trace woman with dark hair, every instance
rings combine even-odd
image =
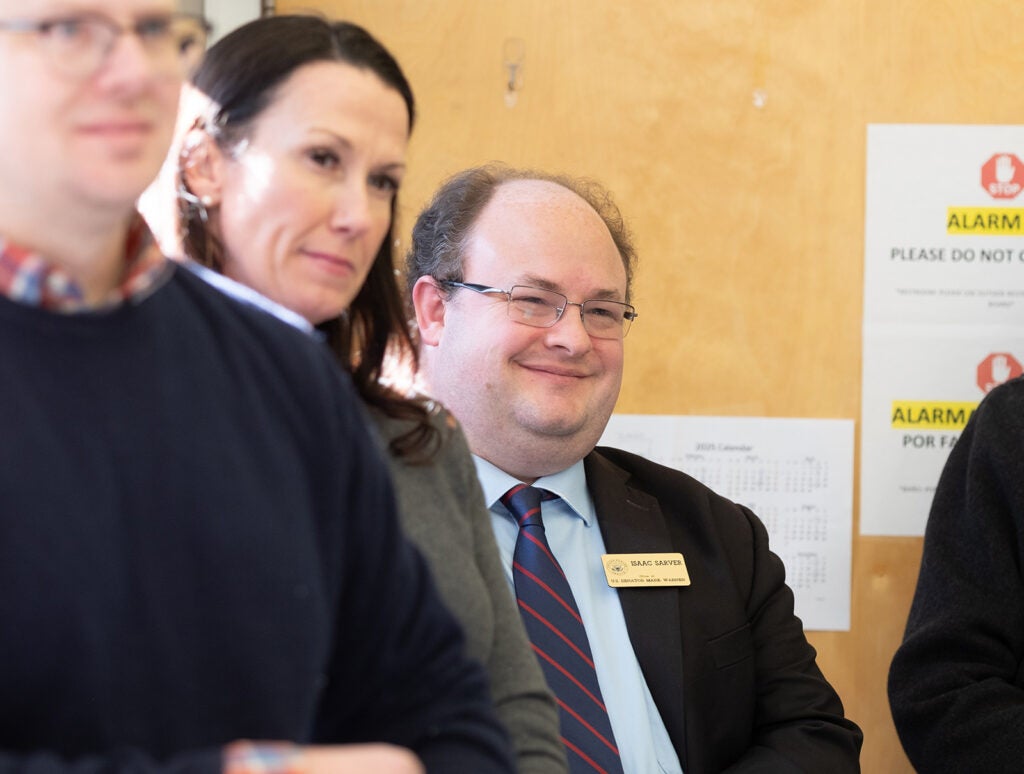
[[[186,256],[251,289],[297,315],[321,333],[342,367],[349,371],[387,445],[404,527],[426,556],[447,602],[463,624],[470,653],[488,668],[496,707],[515,744],[521,772],[565,772],[566,766],[555,707],[530,647],[504,578],[484,502],[465,439],[451,416],[421,397],[405,395],[383,381],[386,363],[393,359],[415,368],[416,356],[396,279],[392,252],[395,197],[405,170],[405,152],[415,113],[412,91],[396,61],[379,42],[357,25],[309,16],[279,16],[256,20],[227,35],[211,48],[192,82],[204,98],[204,108],[185,138],[179,159],[179,204]]]

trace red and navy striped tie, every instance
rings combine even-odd
[[[517,520],[520,528],[513,555],[513,577],[519,609],[532,645],[559,706],[562,739],[567,749],[572,774],[622,774],[622,765],[598,682],[587,636],[568,581],[548,545],[541,516],[541,499],[556,499],[553,494],[544,490],[520,484],[508,491],[501,500]]]

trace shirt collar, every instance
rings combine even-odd
[[[539,478],[533,485],[550,491],[558,495],[589,527],[594,519],[593,501],[587,488],[583,459],[568,468],[555,474]],[[474,454],[473,459],[488,507],[492,509],[496,506],[504,511],[504,506],[500,504],[500,498],[511,488],[520,482],[488,461]]]
[[[227,295],[248,305],[256,307],[315,338],[320,338],[319,332],[302,316],[275,302],[251,288],[191,260],[182,260],[181,264],[205,281]]]
[[[60,313],[71,313],[100,310],[113,307],[130,300],[139,301],[154,291],[171,272],[170,263],[161,253],[150,230],[141,216],[136,213],[129,226],[124,245],[124,265],[118,285],[103,299],[96,303],[84,302],[82,289],[68,273],[47,257],[29,248],[14,243],[0,234],[0,294],[18,303]]]

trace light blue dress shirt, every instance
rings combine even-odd
[[[601,690],[609,715],[625,774],[683,774],[680,762],[644,678],[630,641],[617,591],[608,586],[600,556],[606,552],[586,482],[584,467],[581,461],[569,469],[537,480],[533,485],[556,493],[562,499],[542,502],[542,513],[548,542],[569,581],[587,633]],[[516,521],[500,501],[501,496],[519,482],[487,461],[474,455],[474,462],[492,517],[492,523],[508,583],[513,592],[512,558],[518,531]]]

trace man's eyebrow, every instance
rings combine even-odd
[[[515,284],[527,284],[532,286],[566,295],[565,291],[561,286],[546,279],[535,275],[527,274],[521,280],[517,280]],[[588,293],[584,300],[594,299],[619,301],[622,295],[622,293],[616,289],[600,289]]]
[[[515,284],[526,284],[543,289],[550,290],[556,292],[563,292],[557,284],[537,275],[526,274]]]

